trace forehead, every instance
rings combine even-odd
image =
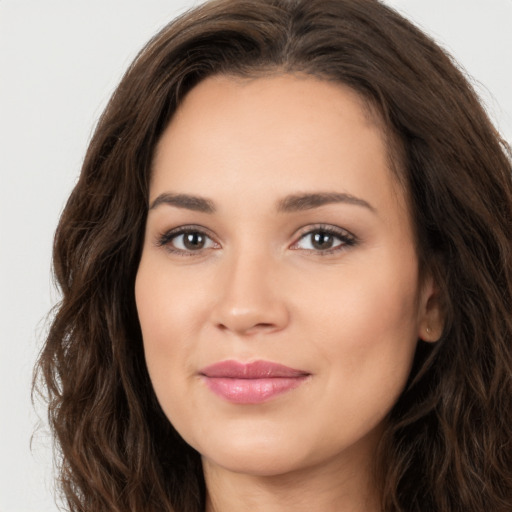
[[[257,103],[263,108],[263,112],[270,115],[272,111],[267,107],[276,107],[276,101],[280,104],[281,110],[289,115],[291,120],[302,112],[316,110],[319,116],[325,111],[326,99],[330,104],[329,112],[333,109],[348,113],[347,101],[352,103],[355,108],[351,109],[352,113],[356,112],[365,123],[383,131],[383,135],[388,131],[378,108],[372,100],[362,95],[344,84],[302,73],[277,73],[251,77],[242,77],[235,75],[214,75],[201,81],[187,93],[175,112],[170,125],[175,125],[178,120],[182,124],[184,115],[187,119],[190,113],[196,113],[204,117],[228,105],[232,108],[236,108],[238,116],[243,113],[243,106],[250,108]],[[301,103],[295,101],[297,95],[301,95]],[[226,109],[225,117],[229,116],[231,109]],[[342,95],[345,99],[344,103],[339,101]],[[198,107],[201,111],[197,112]]]
[[[356,193],[364,181],[377,187],[384,183],[391,193],[396,194],[396,181],[389,158],[388,137],[376,108],[350,88],[339,84],[304,75],[278,75],[251,79],[217,75],[201,82],[186,96],[157,145],[155,154],[151,187],[153,196],[158,188],[193,188],[196,192],[206,195],[222,184],[225,192],[256,177],[253,187],[273,185],[272,191],[283,188],[283,195],[294,184],[295,188],[312,188],[317,181],[320,188],[343,188],[342,192]],[[185,193],[190,190],[176,190]]]

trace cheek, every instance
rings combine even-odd
[[[310,306],[317,305],[318,312],[325,311],[322,323],[332,329],[338,329],[343,338],[345,333],[355,346],[370,347],[380,340],[393,343],[415,338],[418,315],[418,274],[415,256],[413,252],[409,258],[405,258],[398,264],[391,253],[386,259],[382,257],[377,261],[356,261],[353,265],[349,265],[336,275],[331,276],[330,280],[324,283],[322,294],[318,293],[310,302]]]
[[[208,309],[208,300],[211,300],[211,283],[204,272],[191,272],[181,268],[172,269],[165,256],[148,253],[143,253],[135,284],[135,295],[138,315],[142,333],[145,358],[148,371],[156,396],[165,414],[177,429],[186,433],[194,420],[195,410],[191,405],[195,397],[191,393],[197,379],[196,371],[204,349],[201,345],[201,333],[204,327]]]
[[[135,285],[135,294],[138,316],[142,333],[145,357],[150,377],[158,397],[161,401],[161,390],[170,389],[168,384],[174,373],[170,365],[175,364],[183,357],[183,353],[192,349],[183,343],[176,343],[178,333],[183,337],[184,330],[191,327],[191,311],[182,293],[178,293],[179,283],[168,278],[158,261],[143,256],[137,275]]]
[[[139,267],[135,285],[135,293],[138,316],[141,327],[146,364],[155,395],[166,416],[176,427],[175,418],[181,418],[187,421],[188,409],[183,403],[183,397],[187,396],[185,384],[184,372],[188,372],[184,363],[187,359],[186,355],[193,349],[181,340],[177,343],[177,334],[182,333],[189,323],[187,319],[188,311],[181,295],[175,292],[177,283],[171,284],[157,262],[153,262],[143,258]]]
[[[194,305],[200,295],[186,278],[180,277],[180,272],[170,273],[165,261],[161,262],[159,258],[143,256],[138,271],[135,284],[135,295],[138,315],[143,335],[146,350],[158,349],[164,351],[172,351],[178,349],[172,341],[177,333],[186,338],[187,331],[191,331],[197,320],[197,309]]]
[[[396,270],[396,265],[382,263],[372,272],[372,265],[365,266],[364,272],[356,272],[354,268],[348,269],[344,276],[336,282],[325,283],[330,293],[314,298],[303,305],[313,323],[309,327],[309,338],[316,332],[317,348],[323,362],[331,367],[329,387],[345,389],[348,382],[350,387],[346,394],[365,401],[372,396],[379,397],[385,407],[389,407],[401,391],[409,374],[417,342],[418,322],[417,299],[417,273],[415,259],[411,259],[411,263]]]

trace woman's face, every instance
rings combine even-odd
[[[162,410],[185,440],[202,454],[205,463],[219,468],[260,475],[274,475],[324,464],[366,464],[373,454],[385,417],[401,393],[409,373],[418,337],[427,339],[431,310],[432,282],[428,278],[420,282],[412,226],[404,194],[390,168],[387,147],[379,125],[352,90],[312,78],[287,75],[249,80],[221,77],[206,79],[190,92],[162,136],[155,155],[145,240],[135,290],[148,370]]]

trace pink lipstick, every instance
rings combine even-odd
[[[230,360],[214,364],[202,369],[199,373],[210,390],[214,393],[228,401],[239,404],[256,404],[265,402],[276,396],[296,388],[311,375],[307,372],[267,361],[255,361],[248,364]]]

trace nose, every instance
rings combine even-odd
[[[219,287],[220,291],[219,298],[212,311],[212,321],[218,329],[246,336],[257,334],[277,332],[285,328],[289,321],[290,315],[285,298],[285,292],[277,262],[272,262],[270,258],[247,251],[225,262]]]

